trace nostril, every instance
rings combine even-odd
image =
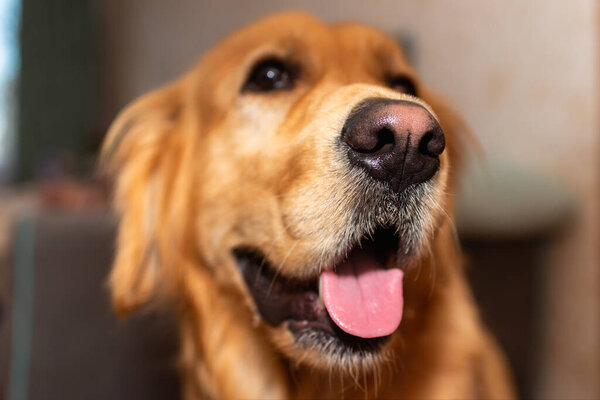
[[[429,150],[429,145],[431,141],[433,138],[433,133],[430,131],[423,135],[419,143],[419,153],[423,155],[431,155],[430,148]]]
[[[391,128],[385,127],[378,130],[357,130],[349,135],[345,134],[346,141],[354,152],[366,154],[378,153],[382,151],[387,151],[393,148],[395,141],[395,136],[394,132]]]
[[[391,129],[387,128],[383,128],[377,132],[377,144],[375,148],[370,152],[378,152],[382,150],[386,151],[392,149],[395,142],[395,134]]]
[[[443,133],[439,129],[433,128],[435,129],[430,130],[423,135],[419,143],[418,148],[420,154],[427,156],[433,157],[437,157],[443,153],[445,146],[445,142]]]

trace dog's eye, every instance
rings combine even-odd
[[[268,59],[257,64],[252,70],[242,90],[244,91],[257,92],[265,92],[278,90],[291,89],[293,85],[292,71],[284,63],[276,59]]]
[[[396,91],[414,96],[417,96],[417,92],[415,83],[409,78],[400,76],[402,77],[397,77],[390,79],[389,83],[389,87]]]

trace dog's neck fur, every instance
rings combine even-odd
[[[465,376],[464,371],[475,370],[477,351],[486,339],[482,332],[460,265],[460,257],[456,246],[443,246],[442,243],[453,243],[451,236],[450,226],[446,224],[438,233],[432,249],[433,257],[416,274],[407,274],[406,286],[407,305],[401,331],[394,335],[390,344],[392,359],[370,372],[349,369],[343,372],[323,372],[286,360],[284,356],[275,352],[260,323],[254,321],[245,304],[233,293],[229,296],[222,296],[222,289],[209,284],[208,269],[196,266],[185,269],[191,273],[185,279],[185,291],[180,309],[182,345],[183,390],[185,399],[209,398],[218,399],[253,398],[371,398],[395,396],[402,392],[406,398],[434,398],[441,397],[472,398],[481,394],[475,384],[475,376]],[[202,325],[202,315],[222,315],[207,325]],[[447,371],[457,371],[455,376]]]

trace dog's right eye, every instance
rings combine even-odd
[[[242,89],[242,91],[254,92],[266,92],[280,90],[291,89],[293,86],[293,79],[291,70],[282,61],[275,59],[269,59],[258,63],[252,70],[247,80]]]
[[[414,96],[417,96],[417,92],[415,82],[409,78],[404,76],[400,76],[392,79],[389,82],[389,87],[396,91]]]

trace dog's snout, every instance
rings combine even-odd
[[[400,192],[410,185],[427,181],[436,173],[440,165],[439,157],[445,148],[445,140],[443,132],[435,117],[425,108],[418,104],[404,100],[394,100],[377,98],[368,100],[360,105],[350,114],[342,130],[342,140],[347,146],[347,152],[350,162],[354,165],[364,169],[372,178],[389,183],[395,191]]]

